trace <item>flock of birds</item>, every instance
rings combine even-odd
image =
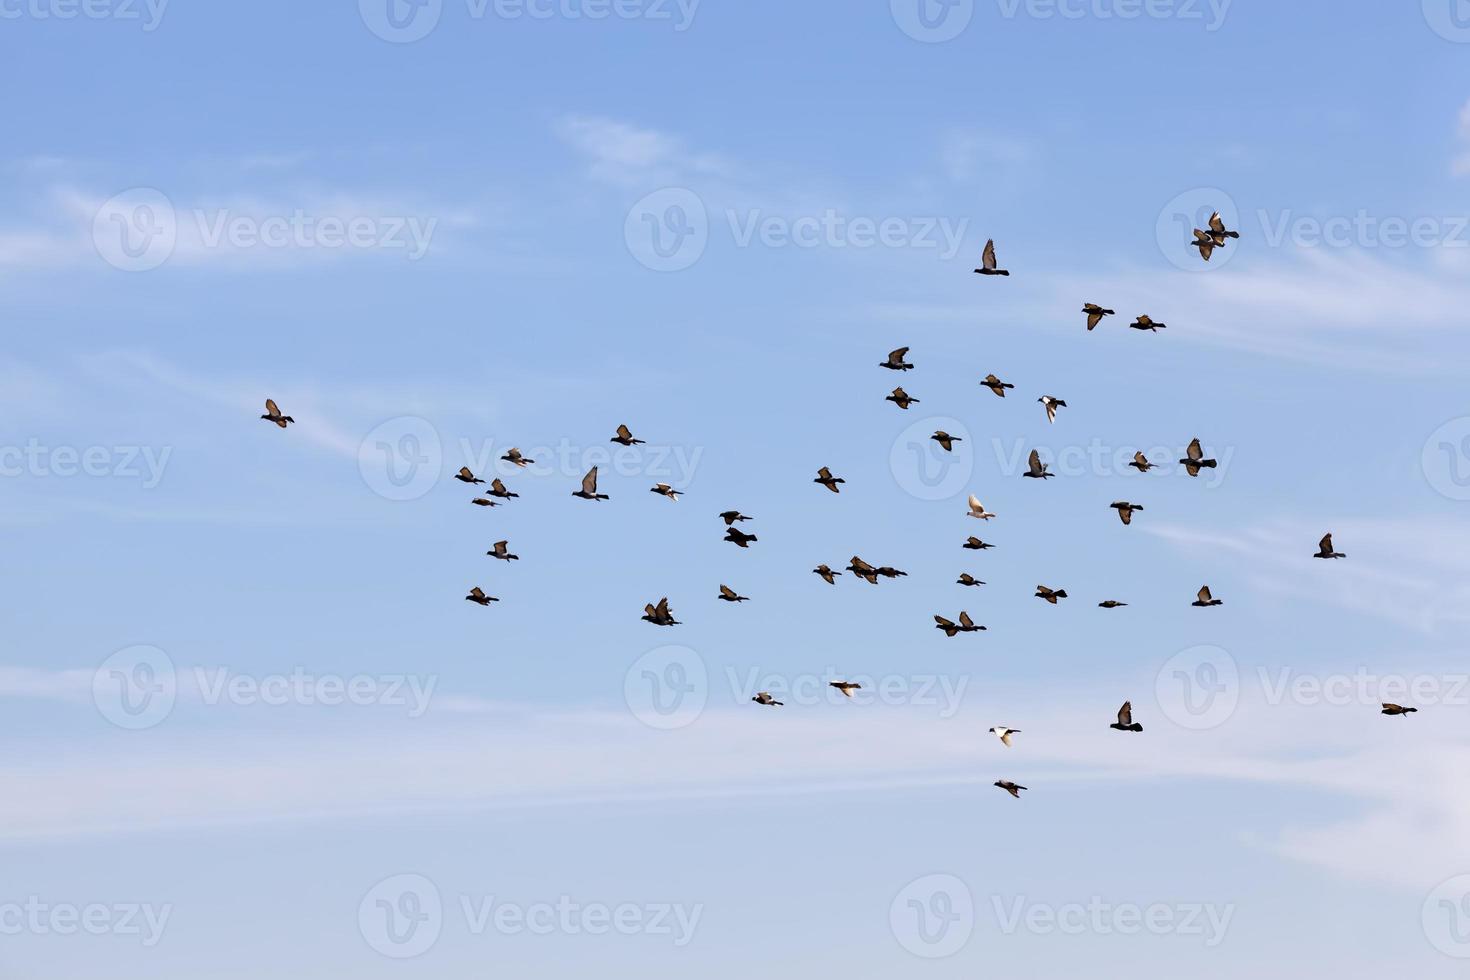
[[[1195,229],[1192,244],[1208,262],[1214,250],[1241,236],[1226,228],[1218,212],[1213,213],[1205,230]],[[873,566],[855,554],[844,570],[876,586],[880,579],[906,578],[907,572],[888,566]],[[726,529],[724,540],[744,549],[760,539],[737,526],[753,519],[736,509],[718,514]],[[1217,460],[1206,457],[1200,439],[1194,438],[1178,462],[1190,477],[1198,477],[1202,470],[1217,468]],[[949,637],[987,631],[963,609],[954,620],[934,614],[935,627]],[[496,476],[471,504],[493,508],[518,497]],[[645,606],[642,620],[658,627],[680,626],[666,597]],[[598,492],[598,467],[592,466],[571,496],[590,501],[608,501],[609,495]],[[1124,702],[1109,729],[1140,734],[1144,726],[1134,721],[1131,701]],[[1009,277],[1010,271],[998,268],[994,241],[989,239],[984,247],[979,275]],[[909,346],[892,350],[878,367],[905,373],[916,367],[907,360]],[[847,481],[822,465],[813,481],[835,495]],[[1033,448],[1023,477],[1044,480],[1054,476]],[[1089,302],[1081,308],[1090,332],[1114,311]],[[275,401],[267,398],[265,420],[285,430],[296,419],[281,413]],[[1049,423],[1055,423],[1059,409],[1068,407],[1066,401],[1049,394],[1038,397]],[[1122,499],[1111,504],[1125,527],[1144,506]],[[1069,598],[1067,591],[1038,584],[1034,596],[1052,605]],[[973,493],[968,498],[968,516],[985,522],[996,517]],[[1001,398],[1016,387],[989,373],[979,384]],[[645,444],[625,425],[619,425],[610,442],[629,447]],[[1321,538],[1314,558],[1339,559],[1347,557],[1334,549],[1331,532]],[[897,386],[885,399],[905,411],[920,401]],[[929,438],[948,454],[962,438],[939,429]],[[1202,609],[1224,605],[1204,584],[1191,605]],[[518,561],[505,539],[494,543],[487,556],[506,562]],[[1021,730],[999,725],[988,729],[1008,749]],[[499,459],[522,469],[535,463],[513,447]],[[1168,326],[1141,314],[1129,327],[1154,333]],[[485,607],[500,600],[475,586],[464,599]],[[478,487],[488,484],[465,466],[453,475],[456,481]],[[1138,451],[1128,465],[1144,474],[1160,466]],[[826,582],[835,586],[841,573],[824,563],[811,571]],[[857,683],[838,679],[828,685],[850,699],[862,686]],[[685,493],[665,483],[656,483],[649,491],[675,501]],[[725,584],[720,584],[718,599],[735,604],[750,601]],[[1003,778],[993,784],[1017,799],[1028,788]],[[1418,709],[1384,702],[1381,714],[1407,716]],[[780,707],[784,704],[763,690],[750,699],[759,706]],[[981,552],[995,547],[972,534],[962,548]],[[987,584],[964,571],[956,581],[960,586],[977,587]],[[1106,598],[1097,605],[1110,610],[1128,606],[1126,602]]]

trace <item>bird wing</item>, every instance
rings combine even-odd
[[[825,481],[833,479],[829,467],[824,466],[818,470],[819,478]]]
[[[485,595],[480,587],[475,587],[471,589],[470,594],[477,598],[484,598]]]
[[[1090,312],[1087,318],[1087,328],[1089,331],[1093,330],[1102,318],[1102,314],[1099,312]]]
[[[458,475],[467,478],[473,478],[473,474],[468,467],[462,467],[460,470]]]
[[[974,626],[972,618],[963,610],[959,617],[960,624],[966,627]]]
[[[861,572],[869,572],[874,571],[874,568],[857,556],[853,556],[851,564],[853,568]]]
[[[504,554],[507,549],[508,541],[502,541],[494,542],[492,547],[496,554]]]
[[[982,256],[982,264],[985,269],[992,270],[996,269],[997,263],[993,240],[987,240]]]
[[[890,352],[888,359],[890,364],[896,365],[901,363],[910,349],[909,347],[902,347]]]
[[[1217,233],[1223,233],[1226,229],[1219,212],[1215,211],[1211,216],[1208,223],[1211,230]]]
[[[1134,461],[1142,466],[1148,466],[1148,461],[1145,455],[1140,451],[1135,453],[1134,457]]]
[[[582,491],[587,494],[595,494],[597,487],[597,477],[598,467],[593,466],[584,477],[582,481]]]
[[[1125,701],[1119,710],[1117,718],[1120,725],[1128,726],[1132,724],[1131,705],[1131,701]]]
[[[1208,602],[1212,600],[1212,594],[1210,588],[1206,585],[1200,589],[1197,595],[1198,599],[1203,602]]]
[[[1332,535],[1329,533],[1322,538],[1319,546],[1322,553],[1328,554],[1333,552]]]
[[[737,594],[727,586],[722,584],[719,588],[721,595],[722,595],[728,598],[736,598]]]
[[[999,737],[1003,744],[1008,747],[1012,747],[1011,736],[1012,733],[1008,730],[1001,732]]]
[[[983,513],[984,509],[983,505],[974,494],[970,494],[968,498],[968,504],[971,511],[977,513]]]
[[[268,414],[274,416],[278,416],[280,413],[277,405],[273,399],[268,398],[265,402]]]
[[[1030,472],[1035,473],[1041,472],[1043,468],[1040,459],[1038,450],[1033,449],[1030,454],[1029,459],[1029,466]]]
[[[938,626],[947,630],[954,626],[953,622],[942,616],[938,615],[933,615],[934,620]]]
[[[1200,441],[1197,437],[1189,445],[1186,452],[1187,457],[1192,460],[1198,461],[1204,458]]]
[[[628,440],[632,438],[632,434],[628,427],[624,424],[620,424],[617,429],[617,434],[620,439]]]

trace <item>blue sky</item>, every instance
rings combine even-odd
[[[1470,952],[1463,635],[1470,613],[1470,411],[1463,393],[1470,263],[1470,21],[1449,4],[1069,1],[829,4],[655,0],[204,5],[0,1],[0,77],[9,83],[0,183],[0,494],[13,565],[0,676],[0,977],[61,977],[603,975],[1068,976],[1079,971],[1201,977],[1460,976]],[[808,571],[855,555],[910,573],[874,588],[849,575],[832,588]],[[1202,264],[1186,231],[1217,207],[1243,236]],[[483,510],[451,473],[500,473],[520,498]],[[1193,481],[1171,463],[1196,436],[1222,465]],[[930,619],[964,609],[989,631],[946,640]],[[727,508],[754,516],[748,552],[720,541]],[[639,621],[643,604],[667,595],[684,625],[665,631]],[[593,505],[568,496],[593,463],[611,500]],[[990,237],[1009,279],[970,274]],[[269,395],[298,421],[284,432],[257,419]],[[1059,475],[1044,483],[1019,477],[1033,447]],[[900,344],[918,368],[899,377],[876,364]],[[1090,334],[1078,310],[1089,300],[1118,311]],[[823,464],[848,481],[836,497],[810,483]],[[1126,698],[1144,734],[1106,729]],[[965,440],[943,459],[926,437],[940,427]],[[1123,465],[1138,448],[1166,467],[1144,477]],[[1003,402],[977,385],[991,371],[1017,386]],[[882,398],[899,382],[921,402],[904,414]],[[1107,504],[1125,498],[1146,508],[1125,529]],[[607,442],[622,422],[648,445],[625,451]],[[497,466],[511,445],[538,461],[525,472]],[[1056,609],[1031,598],[1037,582],[1070,592]],[[964,516],[969,492],[999,516],[984,525]],[[502,566],[483,553],[504,537],[522,560]],[[1383,699],[1421,707],[1409,720],[1378,716]],[[485,610],[460,599],[475,584],[503,601]],[[1155,335],[1125,329],[1140,312],[1170,325]],[[841,702],[832,679],[862,680],[865,696]],[[1310,558],[1327,530],[1346,561]],[[985,733],[999,723],[1023,730],[1009,750]],[[677,505],[646,492],[657,481],[686,491]],[[1031,787],[1019,802],[990,785],[999,778]],[[1190,608],[1204,582],[1226,605]],[[1069,401],[1052,426],[1035,399]],[[753,601],[718,603],[721,582]]]

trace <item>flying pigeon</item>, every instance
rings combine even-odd
[[[265,403],[266,413],[260,416],[261,419],[268,421],[283,429],[295,422],[294,418],[282,414],[273,399],[268,398]]]
[[[1117,721],[1109,726],[1114,730],[1134,732],[1143,732],[1143,725],[1133,722],[1131,701],[1125,701],[1117,715]]]
[[[994,244],[993,240],[988,240],[982,254],[982,267],[974,270],[978,274],[986,276],[1010,276],[1009,271],[998,269]]]

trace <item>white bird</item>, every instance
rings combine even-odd
[[[1055,398],[1049,395],[1045,395],[1038,399],[1044,406],[1049,423],[1054,423],[1058,407],[1066,407],[1067,403],[1063,400]]]
[[[1001,726],[998,726],[989,728],[989,732],[997,736],[1002,743],[1007,747],[1012,747],[1011,735],[1020,734],[1020,731]]]
[[[988,520],[996,515],[986,510],[984,506],[975,495],[971,494],[968,499],[969,512],[969,516],[979,519]]]

